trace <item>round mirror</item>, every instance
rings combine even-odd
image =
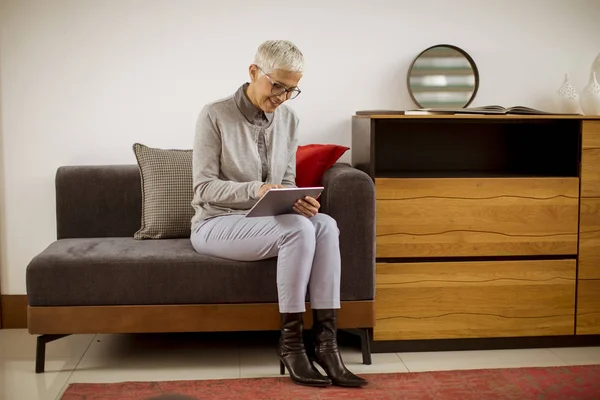
[[[474,98],[477,92],[479,84],[479,76],[477,68],[471,57],[463,50],[455,46],[443,44],[430,47],[419,54],[413,62],[409,70],[407,81],[409,92],[414,102],[421,108],[462,108],[468,106]]]

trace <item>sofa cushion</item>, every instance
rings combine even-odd
[[[171,239],[140,241],[133,238],[90,238],[86,239],[68,239],[56,241],[32,260],[27,269],[27,290],[30,306],[121,305],[268,302],[277,301],[275,278],[276,259],[259,262],[238,262],[204,256],[195,252],[189,239]]]
[[[133,147],[141,175],[142,204],[141,227],[133,236],[137,239],[190,238],[191,220],[194,214],[194,210],[191,204],[193,197],[192,150],[170,150],[151,148],[136,142]]]
[[[321,186],[323,178],[326,171],[337,162],[340,157],[350,148],[348,147],[332,144],[309,144],[298,147],[296,157],[296,185],[299,187],[306,187]]]
[[[140,172],[138,165],[112,165],[62,166],[58,168],[55,179],[57,239],[73,238],[108,237],[133,237],[136,231],[140,229],[141,207]]]
[[[205,256],[195,252],[189,239],[172,239],[141,241],[133,238],[87,238],[83,239],[65,239],[54,242],[31,261],[26,270],[26,278],[28,299],[30,306],[62,306],[196,304],[277,302],[276,275],[276,258],[252,262],[239,262]],[[360,293],[354,292],[356,285],[351,285],[353,292],[348,292],[342,284],[341,295],[342,300],[359,300],[372,299],[373,288],[368,285],[360,285]]]

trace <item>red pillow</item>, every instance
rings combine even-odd
[[[308,144],[310,145],[298,146],[296,158],[296,185],[299,187],[321,186],[324,173],[350,148],[348,147],[330,144]]]

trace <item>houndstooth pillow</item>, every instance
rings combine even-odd
[[[192,150],[170,150],[151,148],[136,142],[133,148],[140,169],[142,196],[142,206],[141,227],[134,235],[134,239],[155,239],[189,237],[194,210],[191,205],[193,193]]]

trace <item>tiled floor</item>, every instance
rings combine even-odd
[[[58,400],[69,383],[82,382],[114,382],[138,380],[178,380],[278,376],[278,362],[275,355],[274,338],[262,339],[253,336],[240,341],[240,336],[172,335],[75,335],[47,344],[46,373],[34,374],[35,338],[23,330],[0,330],[0,400]],[[343,356],[349,368],[359,374],[387,372],[429,371],[438,370],[593,364],[600,364],[600,347],[580,348],[412,353],[397,353],[373,354],[373,365],[363,365],[360,350],[353,348],[343,348]]]

